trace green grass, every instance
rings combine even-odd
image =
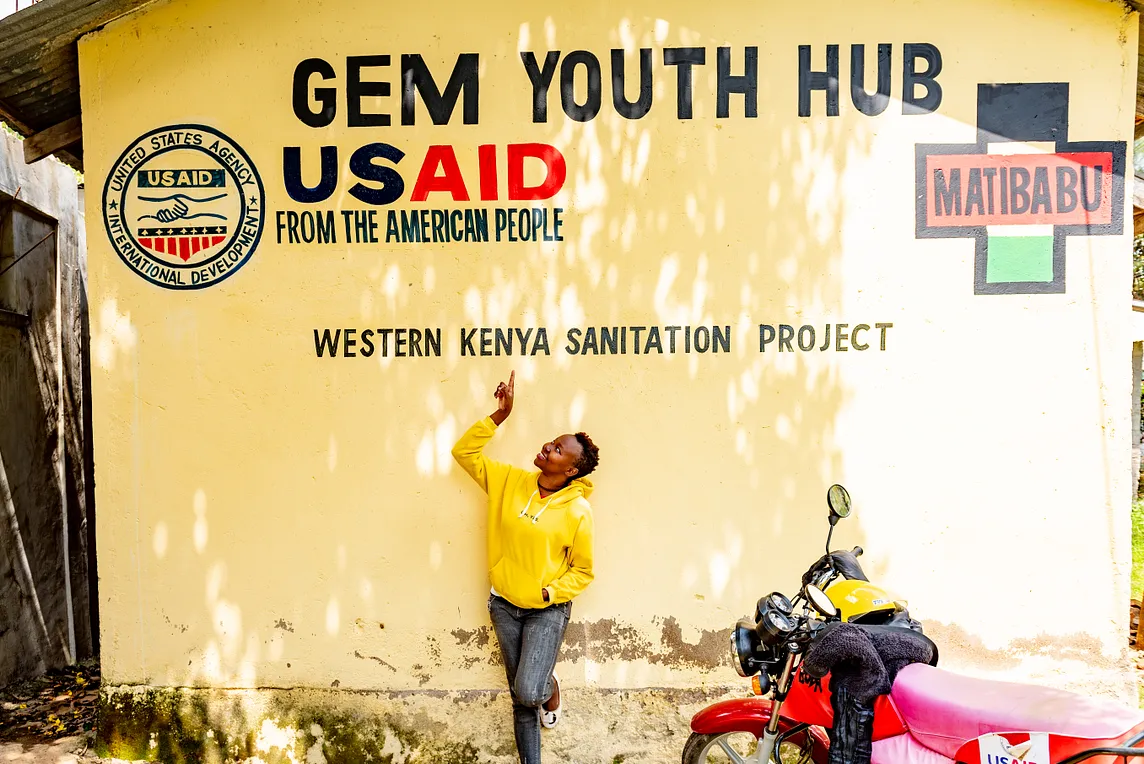
[[[1136,599],[1144,596],[1144,498],[1138,498],[1133,501],[1131,513],[1132,535],[1132,547],[1131,598]],[[1138,697],[1138,706],[1144,710],[1144,681],[1141,681],[1141,675],[1138,671],[1137,675]]]
[[[1132,552],[1131,599],[1139,599],[1144,593],[1144,498],[1138,498],[1133,502],[1131,515],[1132,527]]]

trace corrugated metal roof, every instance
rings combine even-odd
[[[80,37],[145,4],[152,0],[43,0],[43,1],[0,20],[0,118],[26,137],[31,136],[80,116],[79,82],[77,41]],[[54,154],[65,162],[82,171],[82,138]]]

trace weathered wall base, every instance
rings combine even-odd
[[[225,689],[123,686],[104,689],[98,733],[98,753],[119,758],[162,761],[167,764],[243,762],[329,764],[432,762],[439,764],[513,764],[517,761],[512,734],[510,698],[506,690],[414,691],[363,691],[332,689]],[[689,733],[690,716],[709,703],[749,691],[745,682],[735,680],[732,671],[720,668],[717,677],[728,680],[692,689],[667,688],[632,690],[566,687],[563,720],[556,730],[543,732],[545,759],[573,764],[634,764],[677,761]],[[991,650],[956,626],[926,621],[926,631],[942,647],[941,665],[948,670],[1000,680],[1029,682],[1134,703],[1136,691],[1125,657],[1102,654],[1099,642],[1084,636],[1039,638]]]
[[[1127,649],[1116,653],[1105,653],[1099,640],[1082,633],[1059,636],[1043,634],[1027,639],[1015,640],[1000,648],[990,648],[960,626],[928,620],[923,622],[925,632],[940,647],[940,668],[957,673],[1000,681],[1034,684],[1092,696],[1099,696],[1132,706],[1139,703],[1136,675]]]
[[[120,758],[215,764],[239,761],[346,764],[424,762],[439,764],[513,764],[517,759],[512,734],[510,698],[507,691],[413,692],[371,692],[301,689],[231,690],[124,686],[105,690],[101,705],[98,754]],[[616,690],[567,688],[563,720],[557,729],[543,733],[545,759],[573,764],[632,764],[677,761],[689,733],[690,716],[709,702],[744,692],[741,684],[735,688]]]
[[[504,689],[372,691],[339,689],[337,681],[330,689],[253,689],[179,688],[129,684],[104,689],[98,733],[100,754],[127,759],[148,759],[173,764],[184,762],[300,762],[313,763],[407,762],[516,764],[509,697]],[[704,632],[696,645],[680,639],[675,621],[667,619],[659,647],[629,626],[573,623],[566,636],[561,671],[565,681],[565,713],[559,728],[543,733],[545,759],[576,764],[676,762],[689,733],[689,718],[709,702],[750,692],[726,664],[727,631]],[[1136,704],[1136,687],[1126,654],[1105,654],[1098,639],[1082,634],[1038,637],[991,648],[959,626],[926,620],[925,631],[941,648],[940,666],[954,672],[1005,681],[1028,682]],[[632,663],[641,661],[670,664],[695,687],[624,690],[578,687],[586,655]],[[456,665],[499,665],[499,652],[487,626],[471,631],[457,630],[452,635],[465,652]],[[430,669],[440,681],[447,670],[448,660]],[[361,661],[381,660],[364,654]]]

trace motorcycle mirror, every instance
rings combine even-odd
[[[833,603],[825,593],[819,588],[812,584],[808,584],[805,588],[804,593],[808,601],[817,612],[824,617],[829,618],[834,618],[837,614],[837,609]]]
[[[838,483],[829,487],[827,500],[831,515],[830,522],[832,526],[840,519],[848,517],[851,512],[851,499],[846,489]]]

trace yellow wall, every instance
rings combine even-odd
[[[857,509],[836,535],[837,546],[863,544],[869,574],[904,595],[964,665],[1005,667],[1043,636],[1042,660],[1119,654],[1127,595],[1130,399],[1128,235],[1068,236],[1064,294],[974,294],[974,240],[916,237],[915,144],[974,144],[979,83],[1068,82],[1071,141],[1127,141],[1136,77],[1136,18],[1103,1],[822,4],[605,3],[543,7],[533,3],[390,5],[362,2],[192,0],[151,5],[80,43],[88,197],[101,200],[112,164],[143,134],[188,122],[219,130],[248,153],[264,184],[266,224],[254,255],[223,282],[184,291],[150,284],[118,257],[97,208],[88,214],[103,666],[110,683],[411,689],[496,688],[504,683],[486,636],[482,495],[451,462],[448,449],[466,426],[492,409],[495,383],[517,370],[517,410],[491,447],[497,457],[526,465],[540,443],[561,432],[585,428],[602,447],[595,497],[598,579],[572,610],[577,642],[563,671],[570,686],[665,687],[731,680],[717,636],[767,591],[792,588],[823,545],[827,486],[845,483]],[[563,242],[385,244],[387,210],[521,206],[563,209]],[[400,55],[419,52],[442,87],[459,53],[479,53],[479,124],[432,125],[419,101],[415,126],[400,125]],[[564,334],[573,326],[730,325],[730,353],[570,356]],[[567,119],[554,84],[545,124],[533,124],[531,88],[518,52],[591,50],[602,62],[602,110],[588,123]],[[432,358],[316,358],[313,329],[322,328],[440,327],[443,354]],[[759,352],[759,324],[826,325],[892,323],[883,351],[871,329],[865,351]],[[505,144],[552,144],[567,161],[567,181],[553,200],[506,202]],[[372,208],[349,195],[349,154],[372,141],[399,147],[406,192],[394,206]],[[323,57],[336,71],[337,115],[330,127],[308,128],[292,112],[290,83],[299,61]],[[624,48],[632,72],[639,46],[653,49],[654,101],[648,116],[627,121],[612,108],[609,49]],[[940,49],[942,100],[936,113],[902,115],[902,45],[924,42]],[[347,127],[346,56],[390,54],[390,68],[368,70],[393,91],[365,108],[394,115],[391,127]],[[850,44],[864,42],[870,84],[879,42],[892,43],[892,100],[880,116],[862,116],[849,99]],[[826,44],[840,44],[840,116],[827,118],[820,92],[808,119],[797,116],[798,45],[811,44],[814,69],[823,69]],[[462,357],[460,331],[474,327],[547,327],[551,356]],[[338,146],[342,181],[329,201],[305,206],[285,192],[282,147],[301,146],[306,183],[316,183],[319,146]],[[429,145],[453,145],[473,201],[409,198]],[[758,46],[758,117],[745,118],[742,96],[730,96],[730,117],[716,118],[716,47],[731,47],[733,73],[742,72],[745,46]],[[335,210],[337,245],[278,244],[277,212]],[[704,47],[707,65],[695,69],[694,118],[676,118],[676,68],[663,65],[664,47]],[[380,243],[346,242],[340,211],[378,209]],[[478,199],[477,146],[498,146],[500,201]],[[1063,605],[1085,605],[1086,617],[1061,618]]]

